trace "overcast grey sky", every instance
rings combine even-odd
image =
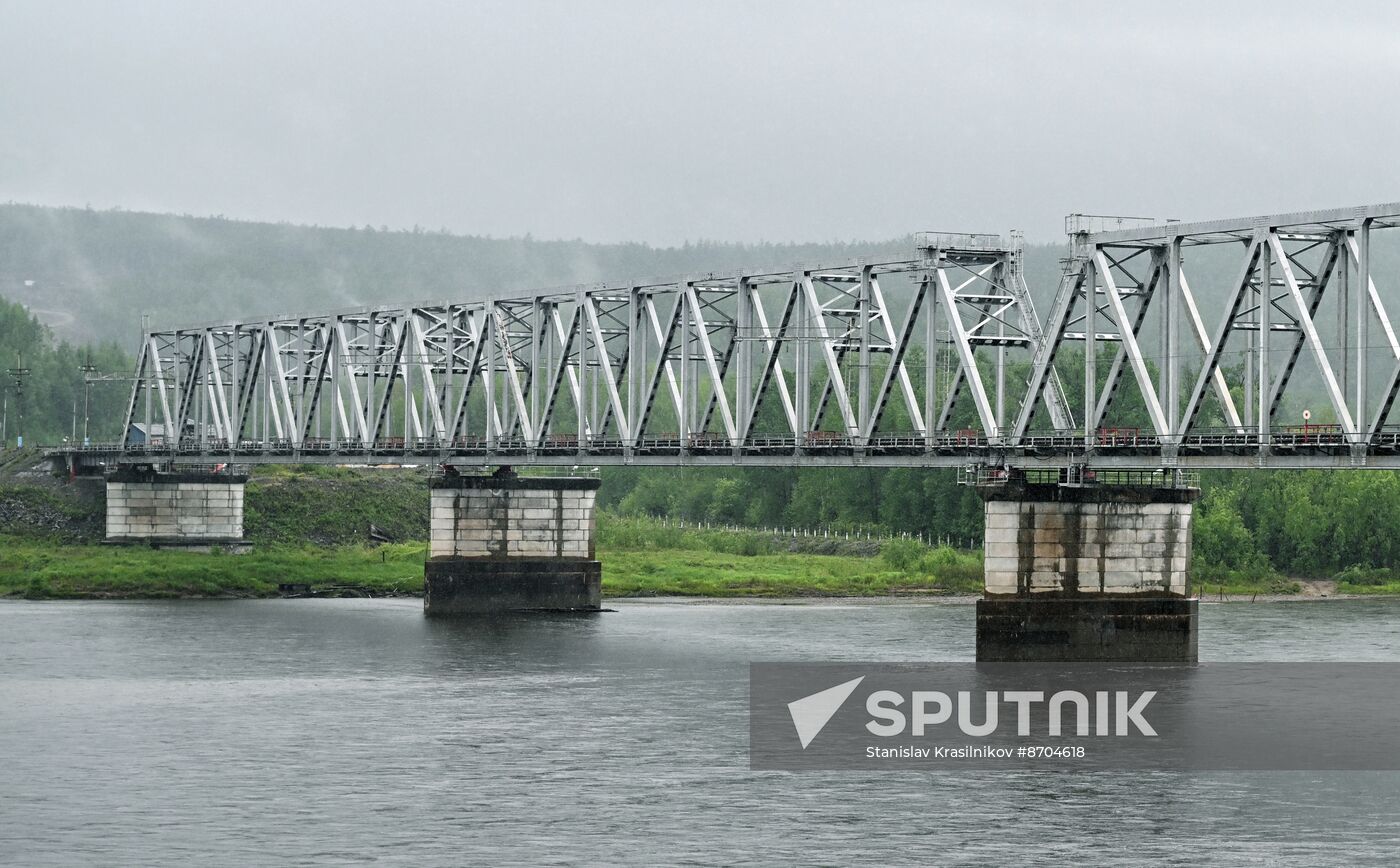
[[[1231,3],[757,2],[255,2],[0,1],[0,200],[181,212],[332,225],[444,226],[455,232],[673,244],[689,239],[815,241],[886,238],[919,229],[979,231],[1023,228],[1033,240],[1058,240],[1067,211],[1196,219],[1400,199],[1400,3]]]

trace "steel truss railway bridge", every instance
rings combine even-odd
[[[1387,309],[1400,305],[1400,258],[1385,231],[1400,226],[1400,203],[1195,223],[1073,216],[1067,222],[1071,243],[1058,286],[1028,287],[1018,241],[990,235],[923,233],[908,258],[571,287],[405,306],[386,306],[148,330],[142,340],[124,428],[143,436],[65,451],[74,465],[150,464],[168,468],[226,463],[509,464],[783,464],[1160,469],[1214,467],[1400,467],[1400,418],[1390,419],[1400,383],[1400,341]]]

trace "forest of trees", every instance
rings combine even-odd
[[[0,372],[4,377],[0,409],[6,443],[13,447],[21,434],[28,443],[54,444],[71,437],[83,438],[85,408],[92,424],[88,435],[95,440],[117,438],[131,384],[117,379],[84,384],[88,373],[113,373],[118,376],[131,370],[131,358],[114,342],[83,346],[56,341],[50,330],[22,305],[0,298]]]
[[[0,372],[26,367],[22,428],[28,442],[55,443],[81,433],[85,364],[113,378],[90,387],[94,439],[116,438],[130,384],[123,381],[144,311],[171,325],[226,316],[400,301],[584,281],[755,266],[789,267],[795,262],[839,262],[858,255],[909,254],[909,238],[873,244],[752,245],[698,244],[675,248],[453,236],[442,232],[315,228],[172,216],[0,204]],[[618,468],[606,470],[601,503],[619,512],[761,526],[826,527],[914,533],[957,539],[980,538],[981,508],[975,494],[943,470],[851,468]],[[1322,576],[1349,569],[1388,571],[1400,565],[1400,475],[1388,472],[1353,473],[1253,471],[1205,474],[1195,533],[1197,564],[1202,570]],[[1063,249],[1056,244],[1028,247],[1025,264],[1033,286],[1054,286]],[[3,382],[4,424],[8,447],[20,431],[21,402],[12,376]],[[1121,389],[1113,424],[1144,424],[1137,389]],[[1080,402],[1082,375],[1063,378],[1072,405]],[[1061,354],[1066,373],[1083,364],[1076,348]],[[962,406],[954,424],[975,425],[969,406]],[[893,402],[887,422],[899,431],[901,409]],[[917,381],[923,357],[908,359]]]

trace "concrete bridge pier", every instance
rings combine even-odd
[[[601,565],[595,558],[595,495],[600,479],[571,477],[519,477],[505,468],[492,475],[448,475],[431,481],[430,549],[425,568],[425,613],[430,616],[494,614],[527,611],[597,612],[601,607]]]
[[[107,478],[106,519],[106,542],[114,544],[144,544],[158,547],[205,549],[217,546],[239,548],[245,546],[243,523],[244,490],[247,477],[228,473],[186,472],[162,473],[148,467],[123,466]]]
[[[985,596],[977,602],[977,661],[982,662],[1100,661],[1105,662],[1197,662],[1197,601],[1188,597],[1192,510],[1200,489],[1099,485],[1033,484],[1015,480],[977,487],[985,505]]]

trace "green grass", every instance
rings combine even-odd
[[[1301,591],[1301,587],[1297,582],[1282,576],[1274,575],[1259,577],[1241,574],[1235,574],[1222,577],[1217,576],[1206,579],[1193,576],[1190,585],[1191,593],[1206,598],[1222,594],[1235,596],[1256,595],[1287,595],[1296,594]]]
[[[1400,580],[1376,584],[1356,584],[1345,582],[1339,582],[1337,588],[1338,594],[1373,595],[1400,595]]]
[[[413,593],[421,590],[425,545],[414,542],[381,545],[298,546],[279,544],[258,547],[246,555],[193,553],[132,546],[76,545],[0,536],[0,596],[43,598],[102,598],[251,597],[275,595],[279,583],[308,584],[315,588],[347,586],[378,592]],[[670,529],[652,538],[631,519],[620,528],[605,519],[599,531],[606,544],[601,553],[605,597],[689,596],[722,597],[869,596],[981,592],[981,561],[975,554],[913,545],[888,546],[880,558],[780,552],[778,540],[744,534]],[[1193,582],[1193,590],[1207,596],[1297,593],[1297,584],[1277,576],[1257,579],[1233,576]],[[1340,582],[1339,594],[1400,594],[1400,581],[1371,579],[1368,584]]]
[[[264,544],[299,546],[310,544],[335,547],[367,542],[370,523],[394,540],[422,540],[428,531],[429,497],[425,474],[415,470],[384,470],[372,473],[352,468],[298,468],[262,467],[249,481],[245,496],[245,530],[248,537]]]
[[[254,552],[238,556],[102,546],[104,514],[99,481],[71,486],[0,477],[0,514],[9,520],[0,538],[0,595],[121,597],[258,596],[275,594],[278,583],[357,587],[377,591],[421,591],[424,539],[428,531],[429,497],[425,470],[274,466],[258,467],[249,481],[245,501],[245,528]],[[877,542],[829,537],[781,537],[749,531],[678,528],[650,518],[620,516],[599,510],[597,539],[607,596],[851,596],[914,593],[980,593],[983,567],[979,553],[928,547],[908,538]],[[1205,596],[1297,593],[1301,588],[1263,562],[1254,568],[1229,570],[1215,564],[1196,564],[1192,590]],[[1400,570],[1353,567],[1335,576],[1340,594],[1400,594]],[[403,542],[377,547],[368,546],[370,524],[381,534]]]
[[[724,597],[871,596],[944,593],[980,593],[982,576],[981,559],[974,553],[927,547],[908,540],[887,541],[879,557],[791,553],[781,549],[787,541],[754,533],[668,528],[655,521],[602,515],[598,526],[606,597],[687,596]],[[279,583],[309,584],[314,588],[349,586],[377,592],[413,593],[421,590],[424,543],[410,542],[371,547],[360,544],[328,545],[267,544],[243,555],[197,553],[99,545],[63,545],[56,542],[0,536],[0,595],[38,598],[273,596]],[[1280,576],[1219,575],[1193,581],[1193,590],[1205,596],[1297,593],[1297,584]],[[1341,581],[1339,594],[1400,594],[1400,583],[1388,577],[1366,576],[1364,584]]]
[[[678,529],[651,519],[600,514],[598,535],[605,596],[692,596],[725,597],[860,596],[926,592],[980,592],[982,585],[982,564],[978,555],[945,549],[932,549],[912,540],[887,541],[881,557],[828,554],[791,553],[784,550],[787,540],[749,531]]]
[[[1223,594],[1237,596],[1270,595],[1291,595],[1301,592],[1301,584],[1279,573],[1266,564],[1246,569],[1226,569],[1214,564],[1201,564],[1198,558],[1192,566],[1190,580],[1190,591],[1205,598]]]
[[[1391,595],[1400,594],[1400,576],[1394,568],[1369,568],[1354,566],[1341,571],[1334,577],[1338,582],[1337,593],[1369,595]]]
[[[977,555],[901,542],[895,558],[785,553],[779,550],[779,540],[752,534],[667,529],[652,521],[603,518],[600,530],[605,596],[713,596],[717,597],[856,596],[913,593],[971,593],[981,590],[981,563]],[[266,596],[275,594],[278,583],[301,583],[316,587],[351,586],[379,591],[415,592],[421,589],[425,545],[418,543],[322,546],[275,544],[258,547],[248,554],[200,553],[98,545],[56,545],[41,541],[0,536],[0,595],[37,598],[128,597]]]
[[[424,548],[422,544],[391,544],[372,549],[361,546],[318,548],[270,547],[242,555],[186,552],[135,547],[84,545],[53,546],[0,536],[0,595],[42,598],[109,597],[167,598],[172,597],[263,596],[275,595],[279,583],[306,583],[314,586],[345,585],[383,590],[413,591],[421,589]]]
[[[849,596],[883,595],[897,593],[969,590],[940,581],[933,575],[892,571],[876,559],[820,555],[786,554],[746,556],[704,551],[660,550],[604,552],[601,558],[604,569],[604,591],[606,596],[696,596],[719,597]]]

